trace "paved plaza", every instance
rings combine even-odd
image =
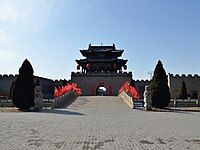
[[[117,97],[94,97],[80,97],[67,109],[58,109],[56,110],[46,109],[42,112],[4,112],[0,113],[0,150],[23,150],[27,149],[31,150],[35,149],[46,150],[50,150],[59,149],[68,150],[72,149],[77,150],[85,150],[106,149],[110,150],[115,149],[152,150],[163,149],[182,150],[187,149],[196,150],[200,150],[200,112],[177,111],[173,112],[149,112],[138,110],[132,110]]]

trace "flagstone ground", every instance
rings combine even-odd
[[[177,111],[173,112],[148,112],[137,110],[132,110],[117,97],[97,97],[81,97],[66,109],[54,110],[46,109],[42,112],[34,113],[36,112],[0,112],[0,150],[19,150],[28,149],[30,150],[35,149],[48,150],[61,149],[65,150],[72,149],[82,150],[109,149],[107,150],[118,149],[161,150],[166,149],[182,150],[187,149],[196,150],[200,149],[200,112]]]

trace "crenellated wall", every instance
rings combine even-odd
[[[54,90],[54,86],[57,85],[61,85],[61,81],[56,81],[49,79],[41,77],[35,76],[35,80],[39,79],[42,86],[43,97],[44,99],[48,99],[53,98]],[[3,74],[5,75],[0,75],[0,96],[4,96],[9,97],[10,90],[12,83],[16,80],[17,76],[18,75],[9,75]]]
[[[169,73],[168,76],[168,83],[170,90],[171,94],[171,98],[179,98],[181,89],[182,89],[182,82],[184,81],[186,85],[186,87],[188,91],[189,97],[193,98],[195,93],[197,93],[197,95],[200,91],[200,76],[196,74],[194,75],[188,74],[187,76],[186,74],[178,75],[179,74],[174,75]]]
[[[195,96],[197,97],[200,93],[200,76],[196,74],[195,75],[187,74],[189,75],[183,74],[182,75],[176,74],[174,75],[169,73],[168,76],[168,83],[170,90],[171,98],[180,98],[180,93],[182,86],[182,82],[184,81],[186,85],[188,92],[190,98],[195,98]],[[143,98],[144,88],[146,85],[150,85],[150,81],[148,80],[135,80],[135,84],[136,88],[138,91],[141,97]]]
[[[110,91],[109,95],[117,95],[118,91],[118,90],[122,85],[124,82],[129,81],[129,83],[132,79],[132,74],[131,72],[127,73],[127,72],[122,73],[110,74],[97,74],[93,73],[89,74],[85,73],[81,73],[77,72],[77,73],[72,72],[72,76],[71,81],[72,82],[78,83],[81,88],[82,88],[84,95],[96,95],[96,90],[99,85],[103,85]],[[200,94],[200,76],[196,74],[195,75],[187,74],[189,75],[182,74],[184,75],[177,75],[169,74],[168,77],[168,84],[170,89],[171,97],[172,98],[179,98],[180,93],[182,86],[182,81],[185,81],[189,96],[194,99],[194,93]],[[53,98],[54,91],[54,87],[63,85],[63,83],[67,81],[65,80],[53,80],[41,77],[39,77],[35,76],[35,80],[39,79],[42,86],[43,97],[44,99],[48,99]],[[10,89],[13,82],[17,77],[17,75],[11,75],[3,74],[5,75],[0,75],[0,96],[9,96]],[[135,86],[139,93],[141,97],[142,99],[143,97],[144,89],[146,85],[150,85],[150,80],[135,80]]]
[[[14,80],[16,79],[17,75],[11,75],[3,74],[5,75],[0,75],[0,95],[3,96],[9,96],[9,94],[10,88]]]
[[[146,85],[150,85],[150,80],[134,80],[135,86],[135,87],[139,93],[141,98],[143,98],[143,95],[145,88]]]

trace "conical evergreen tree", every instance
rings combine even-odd
[[[13,90],[15,83],[15,81],[13,81],[10,88],[9,95],[9,99],[12,99]]]
[[[130,86],[135,87],[135,81],[132,79],[130,83]]]
[[[34,80],[33,69],[29,61],[26,59],[23,63],[20,69],[19,70],[19,75],[16,80],[14,86],[12,96],[12,100],[15,106],[22,110],[26,110],[33,106],[34,106],[34,87],[35,89]]]
[[[162,108],[167,107],[170,101],[170,94],[168,85],[168,81],[166,73],[163,67],[163,65],[161,61],[159,60],[155,68],[153,78],[151,83],[152,95],[152,106],[158,108]]]
[[[40,80],[38,79],[36,79],[35,84],[35,86],[40,86]]]
[[[187,95],[187,90],[186,85],[184,81],[182,81],[182,88],[180,98],[185,99],[187,99],[188,93]]]
[[[63,87],[64,86],[66,86],[68,82],[67,81],[65,78],[64,80],[62,80]]]
[[[198,100],[200,100],[200,90],[198,93]]]

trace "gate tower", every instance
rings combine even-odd
[[[77,64],[77,70],[82,70],[78,72],[72,72],[71,74],[71,78],[72,82],[74,82],[78,84],[78,85],[82,90],[83,95],[91,95],[89,96],[98,95],[98,91],[101,91],[100,87],[104,87],[107,91],[103,91],[105,92],[101,95],[107,95],[111,96],[119,94],[118,93],[119,88],[126,82],[131,82],[132,78],[132,72],[127,73],[123,71],[127,69],[127,60],[117,58],[120,57],[124,51],[120,49],[116,49],[115,45],[109,46],[91,46],[91,44],[90,43],[88,49],[86,49],[80,50],[81,54],[86,58],[82,59],[76,60]]]

